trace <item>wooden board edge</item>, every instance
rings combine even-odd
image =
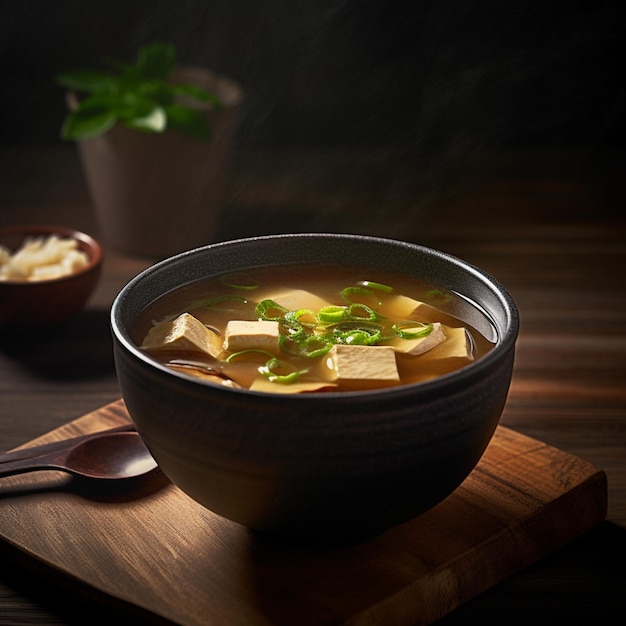
[[[462,605],[511,576],[562,548],[575,539],[588,532],[606,519],[608,507],[607,474],[598,469],[594,474],[538,511],[492,537],[480,547],[481,561],[476,562],[476,550],[471,550],[443,568],[433,571],[426,581],[422,580],[415,581],[400,592],[350,619],[350,626],[367,626],[390,623],[406,626],[426,626],[446,616]],[[424,607],[435,607],[430,613],[424,614]],[[545,524],[545,518],[553,520],[548,528]],[[398,615],[398,607],[403,607],[402,615]],[[433,603],[433,593],[437,594],[437,601]],[[526,550],[529,545],[534,546],[533,550]]]
[[[4,567],[12,567],[17,573],[17,585],[26,587],[29,594],[32,580],[36,578],[40,583],[35,591],[36,601],[43,601],[54,610],[63,614],[67,603],[71,602],[74,611],[79,611],[81,617],[85,619],[85,623],[93,619],[95,610],[102,619],[118,620],[122,619],[134,623],[158,626],[176,626],[176,623],[140,604],[110,593],[79,578],[71,572],[17,544],[0,535],[0,560]]]

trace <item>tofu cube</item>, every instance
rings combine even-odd
[[[467,332],[464,327],[453,327],[443,326],[447,337],[446,341],[431,352],[433,358],[443,359],[450,358],[466,358],[472,361],[474,358]]]
[[[403,295],[390,294],[383,297],[381,306],[377,308],[379,312],[390,317],[401,318],[409,318],[415,313],[418,308],[425,306],[423,302],[414,299]]]
[[[472,358],[471,352],[468,345],[467,336],[466,332],[464,328],[452,328],[444,325],[438,322],[435,322],[431,333],[425,337],[416,339],[404,339],[398,338],[393,340],[391,344],[396,351],[402,353],[414,356],[418,356],[431,351],[437,347],[437,351],[432,353],[432,358],[440,358],[438,359],[457,357]]]
[[[277,353],[279,349],[279,323],[276,321],[264,321],[232,320],[228,322],[225,333],[223,348],[228,351],[236,351],[252,349],[266,350],[273,353]]]
[[[399,352],[414,355],[419,355],[428,351],[447,340],[447,335],[441,323],[435,322],[433,325],[433,329],[430,334],[425,337],[414,339],[406,339],[398,338],[393,340],[393,347]]]
[[[366,382],[373,387],[390,385],[399,383],[400,379],[396,363],[395,352],[392,346],[363,346],[338,344],[333,347],[328,354],[327,362],[334,374],[330,377],[340,384],[349,386],[356,383],[361,384]]]
[[[266,297],[290,311],[294,311],[304,309],[308,309],[316,311],[331,304],[331,303],[320,297],[312,293],[305,290],[291,289],[284,289]]]
[[[150,329],[140,347],[149,352],[160,352],[178,350],[206,353],[216,358],[222,352],[222,339],[217,333],[207,327],[189,313],[183,313],[174,319],[162,322]]]

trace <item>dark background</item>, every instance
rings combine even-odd
[[[467,157],[504,148],[576,146],[586,153],[623,146],[625,97],[623,64],[624,32],[618,2],[543,1],[381,0],[0,0],[0,61],[2,81],[0,140],[4,147],[18,144],[59,142],[58,131],[65,111],[62,90],[52,80],[56,71],[85,66],[98,66],[105,55],[132,61],[139,45],[159,40],[176,44],[182,63],[204,65],[233,77],[247,93],[238,141],[245,146],[388,146],[404,155]]]

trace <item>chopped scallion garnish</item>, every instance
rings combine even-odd
[[[333,329],[332,336],[335,343],[350,345],[373,345],[381,340],[382,334],[382,330],[378,325],[365,323],[353,322],[341,323]]]
[[[285,335],[292,339],[297,339],[304,336],[306,332],[302,324],[294,320],[288,319],[285,317],[279,321],[280,328],[284,335]]]
[[[266,358],[276,358],[273,354],[267,351],[256,349],[246,349],[233,353],[226,357],[225,361],[229,363],[238,358],[244,355],[257,354]]]
[[[279,335],[279,347],[284,351],[292,355],[296,356],[300,356],[302,353],[302,349],[301,344],[307,336],[306,333],[302,336],[297,337],[293,337],[286,335]]]
[[[285,313],[285,319],[296,322],[304,326],[311,327],[315,327],[317,324],[317,316],[312,310],[308,309],[299,309],[301,310],[291,311]]]
[[[434,301],[440,304],[448,303],[453,297],[448,293],[446,293],[439,289],[433,289],[426,292],[426,295],[429,301]]]
[[[364,280],[357,283],[360,286],[367,288],[385,292],[390,293],[394,291],[393,287],[380,283],[372,281]]]
[[[309,370],[298,370],[288,363],[273,356],[265,365],[259,367],[257,370],[271,382],[283,384],[287,384],[295,382],[300,376],[306,374]],[[282,371],[287,373],[279,373]]]
[[[218,310],[230,312],[238,310],[238,308],[233,308],[222,306],[225,302],[233,302],[239,304],[245,305],[249,304],[249,300],[241,296],[231,295],[227,294],[214,297],[202,304],[203,307],[212,310]]]
[[[317,358],[323,356],[328,353],[334,344],[333,342],[326,337],[322,336],[311,335],[304,340],[301,344],[301,354],[306,357],[313,358]]]
[[[416,339],[429,336],[433,329],[433,323],[427,324],[411,320],[407,320],[393,324],[392,329],[396,334],[396,335],[404,339]]]
[[[282,319],[289,310],[270,299],[266,299],[258,303],[255,310],[257,316],[260,320],[273,321],[278,321]]]
[[[376,306],[380,306],[381,302],[373,291],[364,287],[358,286],[353,286],[351,287],[347,287],[342,290],[341,294],[344,300],[350,304],[361,304],[363,299],[371,299]]]
[[[344,320],[348,311],[348,307],[343,306],[328,305],[330,306],[325,306],[320,309],[317,316],[319,323],[324,324],[331,324],[338,323]]]
[[[357,321],[368,321],[373,322],[377,320],[379,316],[375,311],[365,304],[355,303],[356,304],[351,304],[348,308],[349,319]],[[364,315],[359,315],[359,313],[364,313]]]

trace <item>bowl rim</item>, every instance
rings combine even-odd
[[[520,320],[518,307],[511,295],[502,283],[477,266],[454,255],[416,243],[376,236],[341,233],[319,232],[301,232],[239,238],[217,242],[182,252],[159,261],[141,271],[122,288],[113,301],[110,311],[110,326],[113,337],[125,350],[152,368],[181,380],[193,387],[218,389],[224,393],[262,398],[283,398],[285,402],[322,402],[331,398],[335,401],[358,397],[392,396],[400,397],[410,393],[417,388],[426,392],[436,392],[452,378],[459,381],[477,376],[514,348],[519,332]],[[131,339],[128,329],[124,330],[121,320],[121,309],[127,295],[136,285],[171,263],[204,254],[208,251],[234,245],[259,241],[272,241],[287,239],[308,239],[317,237],[349,240],[364,240],[368,242],[399,246],[433,256],[462,269],[487,286],[497,297],[506,319],[505,329],[492,349],[487,354],[455,371],[441,375],[431,380],[368,390],[344,391],[327,391],[323,393],[295,394],[274,393],[266,391],[255,391],[245,388],[232,388],[185,375],[161,364],[139,349]]]
[[[9,285],[19,287],[32,287],[36,285],[59,283],[76,278],[93,270],[101,264],[104,256],[104,249],[98,240],[89,234],[74,228],[49,224],[19,224],[4,227],[0,227],[0,244],[3,236],[21,236],[25,238],[29,236],[43,236],[57,234],[64,238],[73,239],[83,243],[87,247],[89,260],[86,266],[69,274],[50,279],[34,281],[12,280],[0,280],[0,285]]]

